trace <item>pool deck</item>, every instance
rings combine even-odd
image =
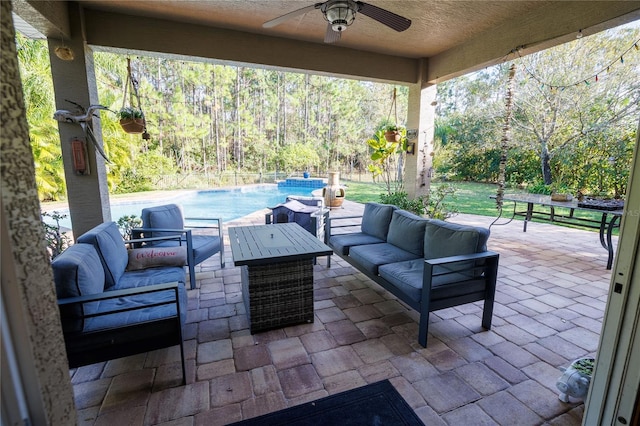
[[[492,330],[486,331],[480,327],[481,306],[478,302],[431,313],[428,348],[417,345],[417,314],[334,254],[330,269],[321,257],[315,267],[315,322],[250,335],[242,299],[239,266],[235,268],[226,239],[226,269],[220,269],[217,255],[203,263],[197,272],[198,288],[188,291],[189,307],[184,335],[187,364],[187,384],[182,387],[178,347],[174,347],[71,370],[80,425],[222,425],[292,406],[388,378],[426,425],[580,425],[585,407],[580,401],[560,402],[555,384],[562,372],[557,367],[566,366],[576,358],[596,353],[609,287],[610,271],[606,271],[606,251],[600,246],[597,233],[532,222],[525,234],[520,221],[492,227],[488,247],[501,255]],[[452,222],[488,226],[494,218],[460,214],[448,220]],[[224,225],[263,224],[267,209]],[[364,206],[345,200],[342,209],[331,211],[332,216],[358,214]]]

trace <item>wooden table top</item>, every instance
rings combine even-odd
[[[317,238],[296,223],[282,223],[278,224],[230,227],[228,231],[233,259],[236,266],[247,265],[262,265],[277,262],[309,259],[320,256],[329,255],[333,253],[332,249],[323,243]]]

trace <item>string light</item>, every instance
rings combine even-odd
[[[619,59],[617,58],[588,78],[586,78],[579,80],[574,83],[565,85],[554,85],[544,82],[532,72],[523,61],[525,71],[543,87],[548,87],[553,91],[558,89],[563,90],[566,88],[571,87],[578,86],[584,83],[588,86],[590,86],[589,80],[593,79],[597,83],[599,80],[599,75],[606,71],[607,73],[611,71],[611,67],[619,61],[624,65],[624,57],[631,49],[640,50],[638,43],[640,43],[640,39],[638,39],[627,49],[620,55]],[[521,54],[524,46],[517,46],[508,53],[505,58],[512,54],[517,54],[520,59],[524,59]],[[579,30],[577,38],[581,38],[582,30]]]

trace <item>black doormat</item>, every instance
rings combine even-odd
[[[264,426],[273,425],[287,425],[304,426],[319,425],[325,426],[334,425],[349,426],[420,425],[425,426],[388,380],[385,380],[333,395],[314,401],[232,424],[237,426],[256,425]]]

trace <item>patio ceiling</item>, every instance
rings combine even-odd
[[[314,3],[310,1],[274,0],[231,1],[227,0],[195,1],[173,1],[81,0],[87,43],[118,52],[153,52],[300,70],[411,84],[419,81],[438,82],[502,61],[511,50],[518,46],[524,46],[524,53],[530,53],[573,39],[580,29],[586,35],[640,18],[640,1],[469,1],[447,0],[397,1],[370,1],[376,6],[387,9],[412,20],[411,28],[403,32],[396,32],[360,13],[336,44],[328,45],[323,42],[327,23],[319,10],[314,10],[269,29],[262,28],[263,22]],[[16,2],[16,12],[46,35],[59,39],[61,33],[68,34],[67,4],[60,2],[21,1]]]

